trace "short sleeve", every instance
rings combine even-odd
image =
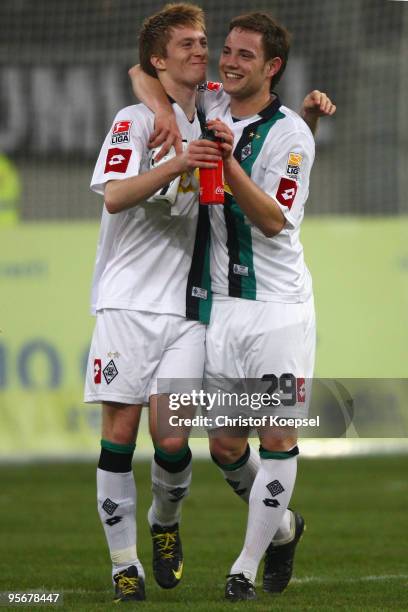
[[[314,140],[310,132],[305,129],[286,134],[278,143],[274,144],[270,154],[264,157],[265,183],[265,192],[273,198],[279,205],[287,221],[286,227],[295,228],[299,225],[303,217],[304,206],[308,196],[310,175],[315,153]]]
[[[142,158],[146,149],[149,131],[146,122],[146,117],[134,107],[129,107],[119,111],[114,120],[111,128],[104,141],[95,167],[90,186],[92,190],[99,194],[104,195],[105,184],[111,180],[120,180],[138,175]]]

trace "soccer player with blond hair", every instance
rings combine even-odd
[[[93,281],[92,304],[96,317],[86,376],[85,402],[102,403],[102,439],[97,475],[98,510],[110,552],[116,601],[145,600],[144,570],[136,552],[136,488],[132,470],[132,461],[143,402],[150,402],[150,430],[155,449],[152,465],[153,499],[148,514],[153,544],[153,567],[155,579],[162,588],[174,588],[182,578],[183,556],[179,530],[182,502],[188,493],[191,479],[191,453],[188,443],[188,432],[174,437],[159,431],[160,410],[166,407],[167,398],[158,387],[158,379],[188,379],[201,381],[204,363],[205,324],[209,319],[211,300],[208,270],[205,263],[208,246],[209,224],[207,211],[198,207],[198,185],[194,177],[195,167],[214,168],[218,158],[200,137],[201,129],[195,106],[195,87],[205,79],[207,59],[207,40],[202,9],[187,3],[168,6],[145,21],[140,34],[140,56],[144,70],[157,77],[170,99],[185,147],[182,154],[157,164],[149,149],[149,139],[154,127],[154,114],[142,103],[119,111],[101,149],[90,187],[105,198]]]

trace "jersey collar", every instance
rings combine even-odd
[[[246,117],[238,118],[231,115],[233,123],[236,123],[243,120],[258,116],[262,118],[265,121],[269,120],[279,109],[281,105],[280,100],[278,96],[275,92],[270,92],[275,96],[268,106],[267,106],[261,111],[253,115]]]
[[[264,119],[268,120],[274,116],[275,114],[279,109],[281,105],[281,103],[279,97],[276,93],[272,92],[272,93],[275,97],[274,98],[268,106],[258,113],[258,115]]]
[[[169,101],[172,105],[177,104],[178,106],[178,104],[166,91],[166,95]],[[187,119],[184,112],[182,111],[187,120],[190,124],[193,124],[197,115],[197,109],[196,112],[191,120]],[[201,122],[200,123],[201,125]]]

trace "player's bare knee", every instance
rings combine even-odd
[[[184,449],[185,449],[188,444],[188,439],[182,438],[162,438],[153,440],[155,446],[161,448],[159,449],[163,451],[168,454],[174,454],[178,453]]]
[[[247,443],[240,440],[224,440],[221,438],[212,438],[210,441],[210,451],[212,456],[221,464],[226,465],[234,463],[244,454]]]
[[[266,450],[276,452],[284,452],[288,451],[294,447],[297,443],[297,435],[276,435],[276,436],[269,434],[265,435],[261,435],[260,440],[262,447]]]

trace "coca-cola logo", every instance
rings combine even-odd
[[[215,190],[215,193],[219,195],[220,195],[224,194],[224,190],[223,187],[219,186],[217,186]]]

